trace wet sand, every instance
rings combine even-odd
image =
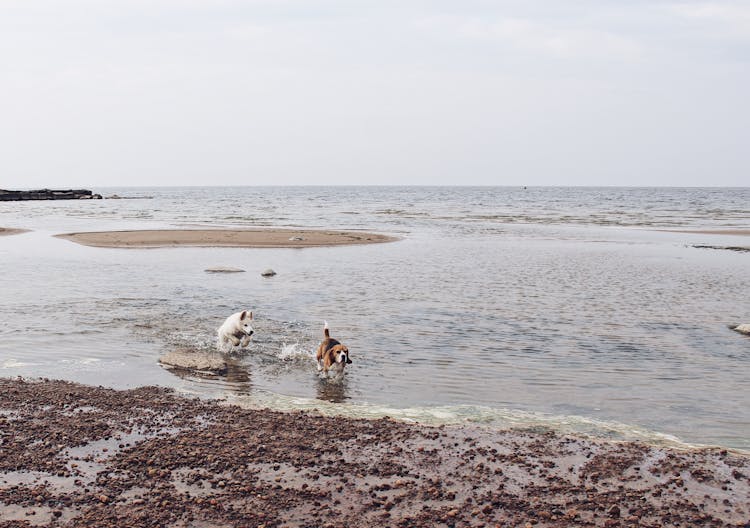
[[[258,248],[293,248],[366,244],[396,241],[394,237],[373,233],[354,231],[274,229],[221,230],[217,229],[203,230],[181,230],[153,230],[88,232],[61,234],[55,236],[89,246],[115,248],[196,247],[235,247]]]
[[[745,236],[750,236],[750,229],[708,229],[686,230],[679,230],[665,229],[659,231],[663,231],[677,233],[697,234],[718,235]]]
[[[29,231],[25,229],[7,228],[0,227],[0,236],[12,235],[27,232]]]
[[[263,526],[367,527],[500,526],[517,527],[620,526],[746,526],[750,519],[750,457],[720,449],[683,450],[565,436],[546,430],[489,430],[472,427],[431,427],[389,420],[359,420],[297,412],[253,410],[181,397],[166,389],[149,387],[120,391],[56,381],[31,382],[0,378],[0,526],[171,526],[176,527]]]

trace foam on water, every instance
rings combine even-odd
[[[296,397],[265,391],[254,391],[249,394],[228,395],[227,402],[243,407],[256,409],[267,408],[283,411],[312,411],[327,416],[339,416],[357,419],[376,419],[386,417],[406,422],[436,426],[468,424],[499,429],[515,428],[519,429],[548,428],[564,434],[573,434],[618,441],[638,441],[653,445],[668,446],[686,449],[706,446],[686,442],[673,435],[666,434],[627,424],[611,421],[597,420],[581,416],[560,416],[518,410],[469,405],[421,406],[402,408],[368,403],[328,402],[317,399]]]
[[[30,362],[25,362],[19,361],[13,358],[9,358],[0,363],[0,369],[13,369],[27,367],[32,366],[35,364]]]

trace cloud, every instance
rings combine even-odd
[[[525,183],[680,184],[680,174],[693,174],[692,183],[741,183],[750,157],[741,141],[750,116],[745,94],[750,90],[747,47],[743,41],[748,8],[725,2],[583,0],[572,3],[513,0],[450,2],[446,0],[185,0],[69,0],[8,0],[0,2],[0,108],[4,174],[36,175],[40,187],[52,173],[93,183],[245,183],[248,174],[260,174],[280,183],[340,183],[353,180],[362,183],[513,183],[508,177]]]
[[[750,40],[750,6],[746,3],[741,4],[716,2],[708,3],[691,3],[672,4],[668,6],[668,11],[683,19],[691,21],[695,24],[693,28],[716,37],[725,38],[732,38]]]
[[[561,59],[585,59],[630,60],[638,58],[642,52],[642,45],[633,38],[604,29],[571,26],[563,24],[567,21],[538,20],[508,16],[499,16],[493,20],[479,17],[461,16],[434,16],[417,21],[418,28],[443,34],[446,38],[468,40],[486,44],[504,46],[512,50],[527,51]]]

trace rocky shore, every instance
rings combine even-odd
[[[166,389],[150,387],[119,391],[64,382],[0,379],[0,526],[237,527],[361,527],[372,526],[425,527],[443,526],[564,527],[748,526],[750,522],[750,458],[721,449],[684,450],[566,436],[544,430],[488,430],[472,427],[428,427],[386,419],[368,420],[247,409],[181,397]]]

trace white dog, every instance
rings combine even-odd
[[[231,346],[236,346],[247,347],[254,332],[251,322],[253,318],[252,312],[244,311],[230,315],[217,330],[219,345],[222,349],[226,343]]]

